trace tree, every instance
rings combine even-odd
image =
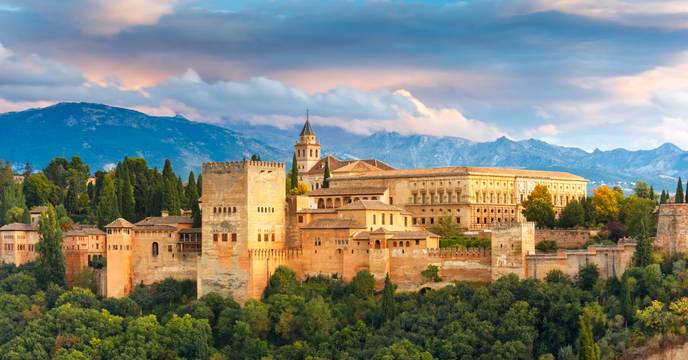
[[[38,256],[36,261],[37,265],[37,271],[40,282],[45,285],[53,283],[63,286],[66,268],[64,255],[62,251],[62,231],[59,225],[57,213],[52,205],[48,205],[46,211],[41,216],[39,220],[39,233],[40,239],[37,245],[37,250]]]
[[[329,188],[329,181],[331,176],[329,166],[329,161],[325,161],[324,173],[323,178],[322,188]]]
[[[291,194],[289,195],[303,195],[307,193],[308,191],[308,185],[303,182],[300,182],[296,188],[292,188],[289,193]]]
[[[660,196],[659,203],[662,204],[666,204],[668,199],[668,196],[665,190],[662,190],[662,192]]]
[[[600,360],[601,358],[599,346],[595,342],[593,332],[592,319],[585,312],[579,316],[579,360]]]
[[[267,298],[274,294],[294,294],[298,286],[298,282],[296,278],[296,273],[287,267],[285,266],[278,266],[273,274],[270,278],[267,286],[264,291],[264,298]]]
[[[0,221],[6,224],[12,222],[20,222],[23,217],[22,213],[19,219],[21,220],[16,220],[17,210],[12,214],[12,220],[8,219],[8,212],[13,209],[21,209],[23,211],[26,207],[25,197],[21,185],[14,183],[10,183],[3,188],[0,193]]]
[[[199,204],[199,195],[194,173],[190,171],[186,189],[187,201],[187,208],[191,209],[193,221],[193,227],[197,228],[201,228],[201,214]]]
[[[592,201],[597,218],[599,220],[606,222],[618,219],[619,213],[619,205],[624,197],[623,192],[619,190],[611,188],[605,185],[603,185],[593,190]]]
[[[654,196],[652,187],[647,184],[646,182],[642,181],[637,181],[633,191],[636,196],[640,198],[647,199],[653,199],[654,201]]]
[[[5,187],[13,183],[14,183],[14,174],[11,165],[9,161],[5,162],[4,166],[2,166],[2,161],[0,161],[0,190],[4,189],[4,187]]]
[[[681,177],[679,177],[678,180],[675,195],[674,203],[684,203],[684,195],[682,181]]]
[[[122,217],[130,221],[135,221],[136,217],[136,207],[134,195],[134,190],[132,184],[131,184],[129,175],[127,173],[119,183],[119,196],[118,198],[120,202],[121,214]]]
[[[640,267],[644,267],[652,263],[652,258],[653,246],[652,239],[642,225],[643,229],[638,238],[638,239],[634,256],[634,265]]]
[[[251,159],[251,161],[261,161],[261,158],[259,154],[252,154]]]
[[[565,228],[573,228],[585,225],[585,210],[583,206],[579,201],[574,199],[566,205],[561,214],[559,218],[559,226]]]
[[[579,269],[579,272],[577,278],[577,282],[579,287],[584,290],[591,291],[597,282],[599,278],[599,270],[596,264],[592,263],[588,263]]]
[[[290,173],[290,184],[291,188],[289,190],[293,189],[297,187],[299,183],[298,178],[298,170],[296,157],[296,153],[294,152],[292,161],[292,165]]]
[[[439,275],[439,268],[435,265],[428,265],[426,269],[421,272],[421,274],[427,281],[438,282],[442,281],[442,279]]]
[[[26,209],[17,207],[13,207],[8,210],[5,214],[4,219],[3,219],[5,224],[16,223],[20,223],[24,221]]]
[[[59,188],[53,183],[42,173],[36,173],[25,179],[23,185],[23,189],[27,206],[31,208],[35,206],[43,205],[49,203],[60,203]]]
[[[552,227],[554,224],[555,216],[551,194],[545,185],[537,184],[527,198],[522,204],[523,208],[522,212],[528,221],[534,221],[538,227]]]
[[[637,197],[636,195],[630,195],[624,202],[621,208],[621,213],[625,227],[626,233],[631,236],[639,237],[643,234],[650,234],[655,232],[656,222],[653,212],[656,205],[655,201],[649,199]]]
[[[362,298],[368,298],[374,294],[375,280],[373,275],[366,269],[359,271],[354,277],[351,282],[351,286],[353,289],[354,294]]]
[[[529,201],[527,206],[522,211],[527,220],[535,222],[537,227],[541,228],[552,227],[555,221],[555,215],[553,207],[551,203],[541,198],[536,198]]]
[[[172,168],[171,161],[167,159],[164,164],[162,175],[161,191],[162,197],[162,210],[168,210],[170,215],[179,215],[182,205],[180,189],[181,185]]]
[[[24,178],[27,178],[33,173],[32,168],[29,162],[26,162],[24,167],[24,171],[23,174]]]
[[[433,233],[438,235],[442,238],[448,238],[455,237],[460,235],[460,230],[457,224],[453,222],[452,217],[450,216],[441,216],[438,220],[437,224],[432,227],[431,230]]]
[[[392,283],[388,273],[385,275],[384,286],[382,293],[382,303],[381,307],[382,315],[382,320],[385,321],[392,319],[395,315],[396,309],[395,311],[396,306],[394,296],[395,289],[395,285]]]
[[[102,228],[111,222],[120,217],[118,202],[114,182],[111,175],[103,176],[103,184],[97,207],[97,220],[98,226]]]

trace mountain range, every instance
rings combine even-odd
[[[181,116],[168,117],[150,116],[134,110],[89,103],[61,103],[44,108],[0,114],[0,126],[4,135],[0,145],[0,159],[10,160],[19,169],[27,161],[35,168],[43,168],[53,157],[78,155],[95,170],[110,167],[125,156],[145,158],[151,166],[160,166],[168,157],[181,175],[191,170],[199,171],[202,162],[211,161],[238,160],[258,153],[263,160],[291,161],[292,148],[300,129],[299,125],[285,128],[236,122],[220,126],[191,121]],[[618,185],[628,189],[638,180],[647,181],[658,189],[674,190],[677,177],[688,175],[688,153],[672,144],[665,144],[655,149],[634,151],[623,149],[588,152],[578,148],[557,146],[535,139],[515,141],[504,137],[488,142],[476,142],[456,137],[439,137],[419,135],[404,135],[394,132],[383,132],[360,136],[332,126],[316,126],[315,130],[323,147],[321,152],[349,159],[374,157],[399,168],[463,165],[566,171],[586,177],[594,186],[602,183]]]

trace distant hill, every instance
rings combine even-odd
[[[47,108],[0,114],[0,125],[5,135],[0,143],[0,159],[9,159],[19,167],[27,160],[36,168],[42,168],[52,157],[79,155],[95,170],[112,164],[126,156],[142,156],[153,166],[161,166],[165,158],[171,159],[179,174],[184,174],[191,169],[198,170],[204,161],[236,160],[256,153],[266,160],[291,161],[292,148],[301,126],[283,129],[267,126],[256,126],[241,122],[228,124],[224,127],[195,122],[181,117],[158,117],[131,110],[98,104],[80,103],[61,103]],[[356,135],[335,127],[316,127],[315,130],[323,147],[323,153],[330,153],[345,158],[377,158],[399,168],[463,165],[509,167],[532,169],[568,171],[589,178],[594,185],[602,183],[617,184],[630,188],[635,180],[646,180],[659,189],[674,190],[677,176],[688,177],[688,153],[671,144],[666,144],[652,150],[632,151],[622,149],[588,152],[581,149],[553,145],[534,139],[515,141],[503,137],[491,142],[475,142],[455,137],[438,137],[418,135],[402,135],[393,132],[377,133],[368,136]]]
[[[82,103],[63,103],[44,108],[0,114],[0,127],[5,135],[0,143],[0,159],[8,159],[19,165],[27,161],[35,168],[43,168],[53,157],[78,155],[91,167],[92,171],[104,168],[126,157],[144,157],[151,166],[161,167],[165,159],[171,159],[178,174],[185,175],[191,169],[198,170],[203,162],[249,157],[254,153],[261,154],[265,159],[282,160],[289,155],[283,150],[222,127],[190,121],[182,117],[158,117],[131,110],[98,104]]]

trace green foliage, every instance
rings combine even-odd
[[[393,318],[395,314],[396,305],[395,302],[394,295],[396,287],[391,281],[389,274],[386,274],[384,282],[384,287],[382,293],[381,316],[383,320],[389,320]]]
[[[535,245],[535,249],[545,252],[555,252],[558,250],[558,246],[555,240],[543,240],[539,242]]]
[[[466,236],[454,236],[456,237],[444,238],[440,238],[440,248],[474,248],[478,247],[483,248],[491,248],[491,239],[489,238],[476,237]]]
[[[329,161],[325,161],[324,173],[323,178],[322,188],[329,188],[329,181],[331,176],[329,166]]]
[[[26,205],[30,208],[49,203],[57,204],[61,202],[60,189],[53,183],[42,173],[36,173],[25,179],[23,183],[23,189],[26,201]]]
[[[186,189],[186,208],[191,210],[193,221],[193,227],[197,228],[201,228],[201,213],[199,205],[199,192],[197,187],[194,173],[191,171],[188,178]]]
[[[360,271],[356,274],[352,280],[351,285],[353,289],[353,293],[362,298],[368,298],[374,294],[375,288],[375,280],[373,275],[366,269]]]
[[[298,282],[296,278],[296,273],[292,270],[285,266],[279,266],[270,278],[267,286],[264,292],[264,297],[267,298],[274,294],[294,294],[298,286]]]
[[[451,216],[441,216],[438,220],[436,225],[431,228],[431,232],[435,234],[440,236],[441,239],[459,238],[461,234],[458,224],[454,223]]]
[[[649,199],[654,201],[654,191],[651,186],[649,186],[646,182],[642,181],[637,181],[634,187],[633,192],[634,195],[639,198],[645,199]]]
[[[535,222],[537,227],[544,228],[553,226],[555,222],[555,216],[551,193],[549,191],[546,186],[537,184],[526,200],[522,204],[523,208],[522,212],[527,220]]]
[[[39,233],[40,239],[36,247],[37,253],[37,264],[38,278],[41,283],[46,284],[54,283],[60,285],[64,285],[64,278],[66,269],[64,253],[62,251],[62,231],[58,221],[57,213],[52,205],[49,205],[47,209],[41,216],[39,222]]]
[[[296,153],[294,152],[292,161],[292,165],[291,170],[289,174],[290,182],[290,186],[289,190],[295,189],[298,185],[299,184],[298,177],[298,170],[296,157]]]
[[[579,201],[574,199],[567,204],[562,211],[559,220],[559,226],[563,228],[574,228],[584,226],[586,222],[585,215],[585,210],[583,206]]]
[[[624,200],[621,210],[621,214],[625,227],[626,233],[631,236],[635,237],[648,236],[655,233],[656,225],[656,221],[655,217],[652,213],[656,204],[654,200],[642,198],[632,195]]]
[[[428,265],[426,269],[421,272],[421,274],[427,281],[438,282],[442,281],[442,279],[439,275],[439,268],[435,265]]]
[[[79,287],[75,287],[59,296],[56,302],[56,307],[68,303],[78,307],[85,308],[93,308],[97,309],[100,305],[98,300],[91,290]]]
[[[97,222],[99,227],[104,228],[104,226],[110,223],[121,216],[119,209],[119,203],[116,191],[115,183],[110,175],[105,175],[103,178],[103,182],[99,197],[98,198],[98,203],[96,212],[97,214]]]
[[[674,203],[684,203],[685,201],[683,188],[682,181],[681,177],[679,177],[677,183],[677,187],[676,187]]]
[[[22,222],[28,211],[22,186],[13,182],[9,182],[0,189],[0,221],[2,224],[6,224],[14,222]]]
[[[596,264],[592,263],[588,263],[580,268],[577,279],[578,286],[584,290],[591,291],[599,279],[599,269]]]
[[[593,334],[593,320],[590,312],[583,312],[579,318],[579,355],[579,360],[600,360],[601,358],[599,346],[595,342]]]

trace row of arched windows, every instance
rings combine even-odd
[[[236,207],[214,207],[213,209],[213,213],[216,214],[229,214],[236,213],[237,211]]]
[[[262,213],[273,213],[275,212],[275,208],[273,207],[257,207],[257,212]]]
[[[312,157],[319,157],[319,150],[317,149],[309,149],[309,156]],[[306,155],[306,150],[304,149],[297,149],[297,157],[305,157]]]

